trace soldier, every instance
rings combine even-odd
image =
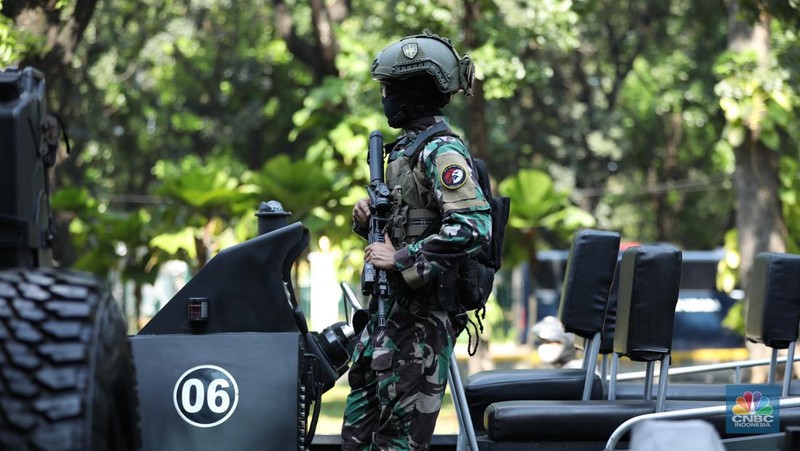
[[[342,432],[343,450],[425,450],[429,447],[444,394],[455,338],[464,326],[463,317],[449,312],[439,301],[441,294],[436,292],[437,278],[448,270],[457,271],[489,241],[491,234],[491,209],[473,176],[470,155],[463,141],[451,132],[441,110],[456,91],[471,95],[474,67],[468,56],[460,57],[448,39],[428,33],[406,37],[382,50],[372,65],[372,77],[380,82],[383,107],[389,125],[404,132],[396,141],[385,146],[389,156],[386,172],[387,186],[391,188],[394,204],[388,227],[386,242],[367,245],[364,260],[388,272],[393,293],[386,305],[387,325],[384,331],[377,327],[375,313],[362,334],[353,354],[353,364],[349,374],[351,391],[347,399]],[[353,209],[354,230],[364,236],[370,218],[369,201],[361,198]]]

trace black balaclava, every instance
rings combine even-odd
[[[448,103],[450,96],[439,91],[430,76],[422,75],[403,80],[385,83],[385,94],[382,98],[383,108],[390,127],[395,128],[402,128],[411,121],[423,117],[429,116],[442,115],[441,108]]]

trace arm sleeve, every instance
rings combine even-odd
[[[425,177],[431,184],[432,190],[438,202],[442,221],[440,229],[436,233],[395,252],[396,268],[410,287],[416,289],[436,279],[441,273],[478,253],[491,236],[491,216],[490,207],[473,176],[468,152],[460,141],[452,139],[432,141],[420,155],[422,167]]]

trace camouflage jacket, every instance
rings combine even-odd
[[[478,252],[490,239],[492,230],[490,207],[472,172],[470,155],[465,145],[458,137],[447,135],[433,137],[420,151],[408,158],[402,151],[414,143],[417,134],[409,133],[398,140],[390,152],[386,174],[387,184],[396,195],[400,193],[402,199],[395,211],[404,206],[417,210],[426,209],[440,221],[440,227],[418,240],[404,240],[395,233],[390,234],[397,250],[395,254],[395,268],[413,290],[434,280],[440,274]]]

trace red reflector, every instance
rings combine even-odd
[[[208,298],[190,298],[188,302],[188,318],[190,322],[204,322],[208,321]]]

